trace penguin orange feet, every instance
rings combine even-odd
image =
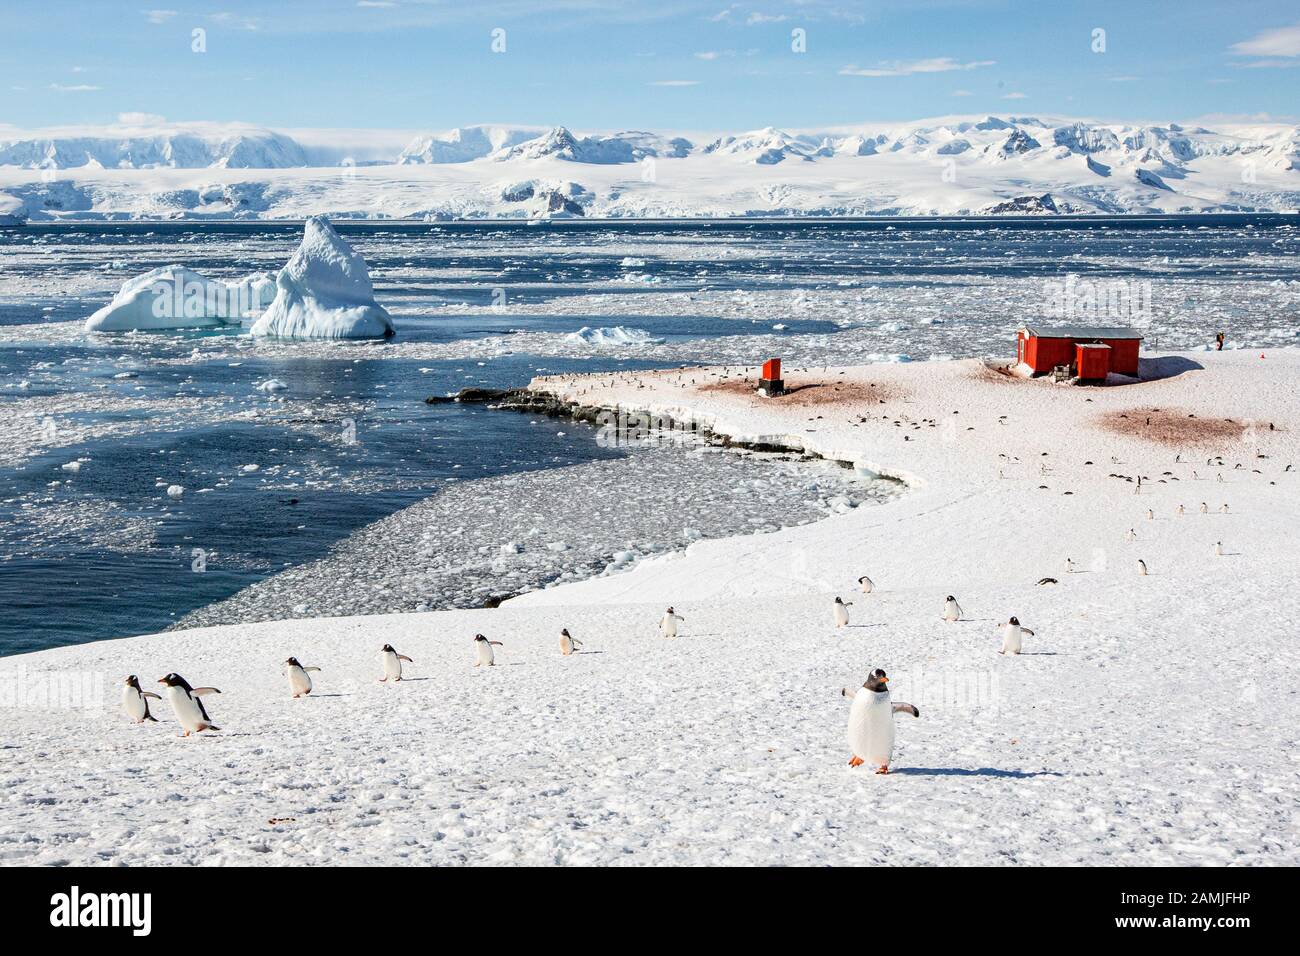
[[[854,755],[849,762],[850,767],[856,767],[861,765],[865,762],[863,759],[855,755]]]

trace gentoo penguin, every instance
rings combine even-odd
[[[561,629],[560,636],[560,649],[563,656],[571,656],[577,648],[582,646],[582,643],[573,639],[567,629]]]
[[[402,680],[402,669],[401,662],[414,663],[408,656],[398,654],[390,644],[385,644],[380,652],[384,671],[384,677],[380,679],[380,683],[390,680],[397,682]]]
[[[1141,576],[1146,576],[1148,573],[1148,569],[1146,564],[1143,559],[1138,559],[1137,563],[1138,567],[1138,571]]]
[[[494,641],[489,641],[483,634],[476,634],[474,639],[477,651],[477,659],[474,666],[477,667],[483,665],[490,666],[494,666],[494,657],[493,646],[503,646],[502,642]]]
[[[211,720],[204,707],[201,698],[206,695],[221,693],[218,689],[211,687],[192,688],[181,676],[175,673],[170,673],[157,681],[167,686],[166,696],[185,735],[206,730],[220,730]]]
[[[874,585],[870,578],[864,575],[857,580],[861,587],[862,593],[866,594],[873,593]]]
[[[1201,502],[1199,510],[1201,514],[1208,514],[1208,506],[1206,502]]]
[[[1067,573],[1074,573],[1076,569],[1075,563],[1071,560],[1073,559],[1067,557],[1066,561],[1066,565]]]
[[[142,723],[147,720],[156,722],[157,720],[149,711],[148,699],[161,700],[160,695],[150,692],[146,692],[141,689],[136,675],[131,675],[125,678],[122,695],[122,703],[125,713],[137,723]]]
[[[1130,528],[1126,534],[1125,539],[1129,541],[1133,541],[1137,540],[1137,535],[1135,529]]]
[[[1213,552],[1215,556],[1223,556],[1223,551],[1221,542],[1216,542],[1213,547]]]
[[[847,688],[842,690],[843,695],[852,699],[847,734],[852,756],[849,763],[852,768],[866,763],[877,768],[877,774],[887,774],[891,760],[895,736],[893,714],[897,712],[906,712],[919,718],[919,711],[911,704],[891,701],[887,686],[888,678],[883,670],[877,669],[870,675],[865,684],[854,692]]]
[[[684,622],[684,618],[676,614],[674,608],[669,606],[658,624],[662,637],[669,639],[677,638],[677,626],[679,622]]]
[[[1154,514],[1152,509],[1148,509],[1146,514],[1147,520],[1154,520]]]
[[[1221,513],[1229,513],[1229,508],[1228,504],[1224,503],[1221,508]]]
[[[837,596],[834,603],[833,610],[833,617],[834,623],[837,628],[841,628],[845,626],[849,623],[849,617],[847,607],[851,606],[851,602],[847,605],[841,598]]]
[[[962,616],[962,611],[954,596],[950,595],[946,597],[943,615],[944,621],[954,622],[960,620]]]
[[[1185,508],[1181,503],[1177,510],[1177,514],[1181,516],[1185,514]]]
[[[300,664],[295,657],[290,657],[285,662],[285,668],[289,683],[292,697],[296,699],[305,695],[309,695],[312,689],[312,681],[307,672],[320,671],[319,667],[306,667]]]
[[[1030,629],[1021,626],[1017,617],[1012,616],[1003,627],[1003,639],[1000,654],[1020,655],[1022,648],[1022,637],[1026,634],[1034,637],[1034,632]]]

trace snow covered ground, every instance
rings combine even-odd
[[[691,417],[729,435],[805,448],[907,480],[911,490],[889,502],[770,534],[705,541],[620,574],[531,593],[494,609],[237,625],[89,644],[5,659],[0,667],[0,858],[6,862],[143,864],[330,863],[1295,864],[1297,660],[1288,614],[1300,577],[1296,562],[1300,352],[1281,350],[1168,355],[1145,369],[1166,377],[1118,388],[1084,389],[1010,379],[974,360],[786,372],[797,391],[778,402],[753,399],[737,370],[687,378],[676,372],[538,381],[538,386],[577,399]],[[845,687],[859,685],[875,666],[888,670],[896,697],[918,705],[921,719],[899,715],[895,773],[882,777],[847,768]],[[222,732],[181,740],[166,705],[154,707],[162,724],[131,725],[116,707],[118,680],[135,672],[147,686],[169,670],[224,691],[206,700]],[[316,697],[291,701],[278,664],[290,655],[320,668]],[[1000,658],[997,624],[1013,614],[1036,632],[1020,658]],[[402,684],[381,684],[377,650],[386,641],[414,659]],[[474,633],[504,642],[494,669],[472,668]],[[659,639],[654,624],[669,602],[686,618],[678,641]],[[835,594],[853,601],[850,627],[836,632],[829,612]],[[581,654],[561,658],[555,641],[562,626],[587,643]],[[969,620],[939,620],[945,594],[956,595]],[[853,594],[860,574],[875,579],[873,595]]]
[[[592,217],[630,218],[1111,213],[1183,213],[1237,211],[1293,211],[1300,206],[1300,130],[1287,124],[1224,124],[1213,129],[1175,124],[1133,125],[1062,116],[945,116],[903,123],[869,123],[820,129],[684,132],[575,132],[562,127],[476,127],[416,135],[394,131],[317,131],[309,138],[241,124],[168,124],[27,130],[0,127],[0,215],[34,220],[335,217],[445,219]]]

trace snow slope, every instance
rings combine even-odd
[[[564,128],[480,126],[416,135],[400,150],[395,132],[337,131],[299,131],[295,135],[242,125],[194,124],[25,131],[0,126],[0,212],[8,206],[29,219],[228,217],[304,218],[311,215],[448,219],[564,215],[615,217],[823,216],[1036,213],[1155,213],[1295,209],[1300,206],[1300,127],[1278,124],[1203,126],[1121,124],[1036,116],[953,117],[888,124],[863,124],[825,129],[692,133],[639,131],[577,132]],[[524,180],[579,197],[575,207],[535,202],[506,187]]]
[[[973,360],[786,372],[794,394],[766,403],[748,394],[749,371],[635,373],[537,382],[581,401],[644,408],[695,418],[735,437],[795,444],[907,479],[912,491],[889,503],[770,534],[702,542],[624,573],[526,595],[496,609],[232,626],[103,642],[5,659],[0,858],[8,862],[145,864],[304,863],[1296,864],[1293,735],[1300,709],[1289,597],[1300,584],[1293,548],[1299,522],[1298,351],[1172,355],[1146,367],[1169,377],[1123,387],[1086,389],[1009,379]],[[889,671],[895,697],[918,705],[921,719],[899,716],[895,773],[882,777],[848,769],[842,687],[859,685],[874,666]],[[163,724],[133,726],[116,710],[117,680],[136,672],[148,684],[169,670],[224,691],[208,701],[222,733],[181,740],[165,704],[155,709]],[[291,654],[321,669],[315,697],[291,701],[278,664]],[[91,707],[42,707],[30,696],[78,677],[89,683]],[[997,624],[1013,614],[1036,632],[1019,658],[1000,658]],[[414,660],[402,685],[380,684],[377,650],[386,641]],[[472,668],[474,633],[504,642],[494,669]],[[657,638],[654,624],[670,602],[686,620],[676,643]],[[834,594],[852,601],[851,626],[836,632],[829,613]],[[560,626],[587,642],[583,653],[564,659],[555,644]],[[970,620],[940,621],[944,595],[955,594]],[[865,572],[878,587],[869,597],[853,591]]]

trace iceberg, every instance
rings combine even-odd
[[[364,261],[332,228],[323,216],[307,219],[302,242],[293,256],[277,277],[275,298],[250,330],[253,335],[292,338],[379,338],[394,334],[395,328],[390,314],[375,302],[369,272]]]
[[[274,298],[276,287],[273,277],[267,273],[256,273],[230,283],[212,280],[179,265],[170,265],[155,269],[126,281],[109,304],[99,309],[86,320],[85,329],[90,332],[110,332],[188,328],[206,328],[240,324],[242,319],[265,308]]]
[[[566,341],[593,346],[612,346],[635,345],[663,343],[664,339],[653,336],[644,329],[620,326],[592,328],[585,326],[577,331],[564,336]]]

